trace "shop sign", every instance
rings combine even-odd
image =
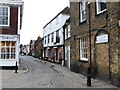
[[[0,39],[5,40],[17,40],[17,38],[15,37],[1,37]]]
[[[103,43],[108,42],[108,34],[103,34],[105,35],[100,35],[96,37],[96,43]]]

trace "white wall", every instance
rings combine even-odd
[[[56,18],[47,25],[43,30],[44,43],[44,47],[52,46],[63,45],[63,25],[64,25],[66,21],[66,19],[67,21],[70,16],[66,14],[59,14]],[[56,41],[56,31],[59,30],[60,43],[54,44]],[[53,32],[54,34],[54,38],[52,43],[51,40],[52,39],[51,36]],[[49,41],[51,42],[48,43],[48,35],[50,35],[50,40]],[[46,38],[46,45],[45,42],[45,36]]]

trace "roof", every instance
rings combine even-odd
[[[7,4],[23,4],[23,1],[21,0],[0,0],[1,5],[2,3]]]
[[[71,8],[67,7],[65,8],[59,13],[49,22],[42,28],[44,28],[51,22],[59,15],[62,13],[63,14],[70,14],[70,9]]]

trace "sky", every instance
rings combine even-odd
[[[20,43],[25,45],[30,43],[30,40],[36,40],[38,36],[43,37],[43,27],[53,18],[66,7],[69,6],[69,0],[22,0],[24,1],[24,5],[23,16],[22,28],[20,32]]]

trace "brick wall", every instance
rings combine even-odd
[[[10,26],[6,27],[0,27],[0,34],[6,34],[17,35],[18,31],[17,33],[18,25],[18,7],[12,6],[10,6]]]
[[[118,22],[120,18],[119,14],[120,12],[119,3],[115,2],[107,2],[107,11],[104,12],[98,15],[96,15],[96,6],[95,2],[91,2],[90,5],[91,9],[90,10],[91,33],[91,45],[92,63],[92,75],[95,79],[95,77],[108,81],[111,81],[111,83],[117,86],[119,86],[120,74],[120,48],[119,50],[120,43],[119,39],[120,35],[120,30],[119,32],[120,27],[118,27]],[[75,65],[74,64],[76,61],[79,66],[78,69],[80,73],[87,75],[87,68],[88,68],[90,64],[89,51],[88,54],[88,62],[84,62],[80,60],[80,39],[84,37],[88,37],[89,39],[89,24],[88,20],[89,16],[88,10],[88,6],[86,6],[86,21],[82,22],[82,23],[80,22],[79,7],[79,3],[77,2],[72,2],[70,3],[71,21],[71,37],[70,41],[71,47],[71,65]],[[97,44],[96,41],[96,37],[102,34],[108,34],[109,40],[109,42]],[[108,19],[107,17],[108,14]],[[108,79],[105,79],[106,78]]]

